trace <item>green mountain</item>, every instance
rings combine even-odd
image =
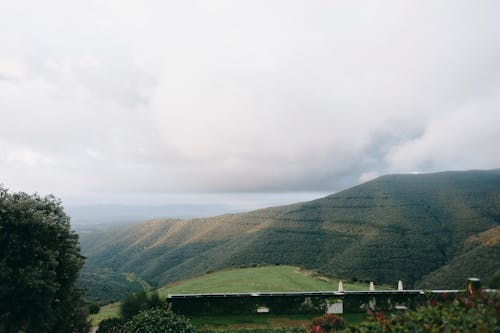
[[[465,277],[478,276],[488,281],[500,270],[498,239],[498,227],[500,223],[500,170],[492,170],[410,175],[388,175],[335,194],[313,201],[237,214],[232,214],[209,218],[185,220],[157,220],[106,232],[85,234],[81,236],[82,249],[88,260],[82,276],[111,271],[120,276],[124,273],[132,273],[154,286],[204,274],[209,271],[254,264],[276,264],[297,265],[322,271],[331,275],[356,280],[370,280],[391,285],[402,279],[406,286],[426,286],[434,288],[454,288],[463,286]],[[485,241],[492,232],[496,235],[490,241]]]
[[[464,243],[463,249],[445,265],[428,275],[423,277],[418,286],[424,288],[432,288],[434,284],[442,287],[450,285],[464,288],[464,281],[469,277],[476,276],[486,278],[487,285],[492,288],[499,288],[498,281],[500,277],[500,225],[476,235],[470,236]],[[497,282],[493,282],[494,278]]]

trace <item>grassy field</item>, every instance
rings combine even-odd
[[[314,272],[300,269],[301,268],[290,266],[266,266],[262,267],[255,267],[225,270],[209,274],[199,277],[167,285],[158,290],[161,297],[165,297],[169,294],[194,293],[216,293],[239,292],[265,292],[316,291],[337,290],[339,280],[322,276]],[[344,282],[344,290],[368,290],[368,285],[360,283],[350,283]]]
[[[167,294],[178,293],[211,293],[234,292],[307,291],[314,291],[337,290],[338,286],[338,279],[329,278],[312,271],[303,270],[297,267],[289,266],[265,266],[259,267],[243,268],[219,271],[199,277],[170,284],[158,289],[161,298],[165,298]],[[274,327],[284,326],[279,320],[291,321],[300,320],[310,321],[310,316],[292,316],[280,317],[265,315],[250,315],[246,316],[219,316],[215,317],[207,316],[189,318],[198,326],[203,326],[205,321],[211,327],[232,327],[240,321],[245,325],[270,325]],[[102,320],[119,316],[119,302],[103,306],[98,314],[91,316],[92,324],[96,325]],[[368,290],[368,285],[360,283],[350,283],[344,282],[344,290]],[[307,318],[305,319],[292,319],[294,318]]]
[[[89,318],[93,327],[97,326],[101,321],[106,319],[119,317],[120,315],[119,314],[120,302],[116,302],[116,303],[109,304],[101,307],[99,313],[94,315],[90,315]]]
[[[310,328],[311,320],[315,317],[322,315],[323,314],[293,315],[254,314],[256,315],[236,315],[214,316],[188,316],[188,317],[193,325],[198,328],[209,329],[227,329],[250,328],[268,328],[295,327]],[[355,314],[345,314],[341,315],[347,323],[355,324],[361,322],[367,315],[357,313]]]

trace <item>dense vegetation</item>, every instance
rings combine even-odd
[[[389,332],[400,333],[410,332],[421,333],[444,332],[481,333],[500,332],[500,302],[497,295],[493,296],[480,293],[470,296],[461,296],[451,300],[431,301],[427,306],[421,307],[416,310],[393,315],[386,315],[383,313],[376,313],[372,315],[371,319],[360,324],[354,325],[341,332],[349,333]]]
[[[124,326],[124,330],[123,333],[162,333],[166,332],[179,333],[196,333],[195,329],[187,319],[172,312],[169,308],[163,307],[159,307],[146,310],[141,312],[128,321]]]
[[[303,328],[266,328],[262,329],[256,328],[242,328],[240,329],[234,329],[212,330],[199,330],[198,333],[309,333],[309,331]]]
[[[313,318],[311,324],[313,329],[313,333],[334,332],[341,329],[345,328],[345,323],[342,317],[338,315],[327,313],[321,316]]]
[[[129,294],[122,302],[120,306],[120,310],[121,318],[128,320],[140,312],[152,308],[161,306],[160,298],[157,292],[149,293],[145,291],[140,291],[140,292]]]
[[[185,220],[156,220],[114,231],[82,235],[82,247],[88,260],[85,272],[96,273],[108,268],[113,274],[133,273],[155,286],[230,267],[255,264],[275,264],[298,265],[354,280],[373,280],[378,283],[394,284],[401,279],[407,287],[460,288],[467,277],[478,276],[486,283],[494,280],[500,269],[500,247],[497,227],[500,223],[500,170],[486,171],[454,172],[420,175],[389,175],[318,200],[286,206],[264,209],[242,214],[231,214],[212,218]]]
[[[129,318],[115,318],[107,319],[100,323],[97,332],[102,333],[162,333],[166,332],[179,333],[196,333],[195,329],[185,317],[173,313],[167,303],[162,303],[143,309]]]
[[[69,217],[65,214],[60,201],[51,196],[45,197],[23,193],[11,193],[0,187],[0,332],[88,332],[88,325],[87,321],[88,307],[83,298],[83,293],[73,286],[84,259],[80,254],[78,236],[70,230]]]
[[[125,322],[126,321],[121,318],[111,318],[103,320],[99,324],[98,331],[96,332],[101,333],[122,333]]]
[[[466,277],[476,276],[485,277],[485,283],[488,287],[496,289],[500,288],[500,252],[500,226],[496,226],[481,233],[470,236],[465,240],[462,251],[445,265],[426,276],[418,285],[418,287],[431,288],[435,285],[442,287],[449,285],[452,286],[460,286],[462,282]]]
[[[134,274],[128,273],[118,273],[108,268],[99,269],[95,271],[90,271],[85,268],[79,273],[78,287],[87,291],[87,296],[93,300],[101,304],[105,304],[112,300],[120,299],[127,294],[144,289],[150,289],[145,287],[140,278],[134,278]]]

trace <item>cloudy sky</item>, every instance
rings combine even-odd
[[[194,200],[246,207],[304,200],[343,189],[382,174],[500,168],[500,1],[454,1],[232,1],[135,1],[113,0],[79,1],[41,1],[3,0],[0,7],[0,183],[13,190],[55,194],[70,203],[183,203]]]

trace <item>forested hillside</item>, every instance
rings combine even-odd
[[[410,175],[388,175],[321,199],[292,205],[202,219],[180,220],[156,220],[113,231],[81,235],[81,242],[87,261],[83,276],[106,271],[123,277],[122,273],[130,272],[156,286],[228,267],[255,264],[285,264],[320,270],[335,276],[357,280],[373,280],[379,283],[393,284],[400,279],[408,286],[423,285],[438,288],[462,287],[464,277],[476,275],[487,281],[500,269],[498,233],[500,222],[500,170]]]

